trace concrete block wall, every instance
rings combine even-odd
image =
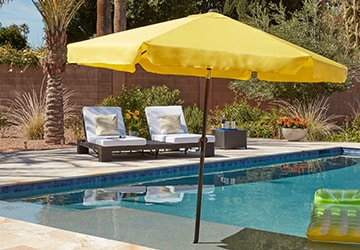
[[[5,101],[6,103],[5,99],[14,99],[17,92],[25,92],[23,91],[30,92],[33,88],[38,91],[41,87],[43,82],[43,78],[42,70],[39,68],[30,67],[23,69],[26,67],[16,65],[12,66],[6,65],[0,65],[0,102],[2,105]]]
[[[350,116],[354,115],[354,110],[360,112],[360,86],[358,83],[354,83],[352,87],[347,90],[343,92],[337,92],[332,94],[329,98],[329,102],[330,104],[329,109],[329,113],[341,116],[343,117],[339,117],[339,120],[343,120],[346,116]]]
[[[71,102],[78,105],[79,110],[84,106],[90,106],[99,104],[105,98],[111,95],[119,95],[122,85],[130,86],[135,84],[146,87],[166,85],[171,89],[180,89],[180,98],[185,99],[184,106],[191,106],[195,103],[201,108],[203,108],[205,84],[205,78],[200,77],[196,77],[165,75],[154,74],[146,72],[139,67],[135,73],[130,73],[118,72],[105,69],[96,68],[81,66],[67,65],[66,70],[63,75],[63,83],[64,87],[75,91],[75,95],[71,100]],[[24,66],[18,66],[0,65],[0,104],[6,104],[5,99],[15,99],[16,92],[29,91],[33,88],[37,91],[40,90],[44,80],[44,76],[41,68],[29,67],[24,70]],[[340,93],[334,93],[330,98],[330,106],[329,113],[337,115],[351,115],[351,105],[356,108],[360,91],[360,86],[355,85],[347,91]],[[221,108],[227,103],[231,103],[234,99],[234,94],[228,87],[230,80],[226,79],[212,79],[209,94],[209,109]]]

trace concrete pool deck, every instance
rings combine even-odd
[[[38,225],[6,218],[0,216],[0,249],[152,249],[235,249],[230,245],[240,241],[243,249],[255,249],[254,246],[245,247],[250,243],[240,237],[254,237],[258,235],[264,238],[265,233],[243,228],[222,225],[214,223],[201,222],[200,239],[200,244],[192,244],[194,227],[194,220],[162,215],[130,209],[124,209],[122,217],[130,219],[124,222],[130,234],[142,235],[141,243],[135,239],[130,242],[121,242]],[[10,153],[1,153],[0,160],[0,186],[7,186],[46,181],[123,172],[145,169],[150,169],[196,163],[199,163],[199,152],[190,152],[186,155],[178,152],[161,153],[158,159],[154,159],[151,154],[131,153],[124,153],[114,157],[113,162],[98,162],[94,155],[81,155],[76,153],[76,148],[40,151],[26,151]],[[260,139],[248,138],[248,149],[221,150],[216,148],[215,157],[206,158],[205,162],[211,162],[260,156],[342,147],[360,149],[360,143],[297,142],[290,142],[283,140]],[[298,244],[296,249],[304,249],[303,245],[308,244],[306,239],[294,236],[294,241]],[[265,243],[264,248],[256,249],[274,249]],[[277,238],[270,234],[269,240]],[[354,249],[352,245],[345,249]]]

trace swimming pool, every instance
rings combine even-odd
[[[332,157],[323,157],[316,160],[282,163],[276,165],[260,166],[252,164],[247,167],[224,167],[225,171],[215,171],[204,176],[204,190],[201,219],[206,221],[300,236],[304,236],[308,224],[313,194],[317,188],[358,188],[360,173],[359,159],[355,157],[342,156]],[[121,209],[134,209],[189,218],[195,218],[195,209],[197,176],[191,173],[186,177],[164,175],[162,179],[150,180],[146,179],[128,184],[131,186],[118,186],[106,185],[102,187],[75,190],[70,192],[21,199],[16,201],[0,203],[0,215],[46,225],[108,238],[121,239],[116,233],[114,220],[121,220]],[[100,220],[106,230],[101,230],[97,227],[92,226],[94,217]]]

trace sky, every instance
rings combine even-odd
[[[31,32],[28,35],[28,42],[30,47],[34,49],[38,48],[44,45],[46,43],[43,41],[44,33],[44,27],[41,16],[33,4],[31,0],[14,0],[9,3],[5,3],[0,9],[0,22],[3,27],[7,27],[13,24],[21,25],[22,24],[27,24]]]

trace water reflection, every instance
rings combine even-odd
[[[134,184],[130,186],[120,186],[104,188],[89,189],[57,194],[52,194],[34,198],[24,198],[22,201],[59,205],[75,205],[87,208],[102,206],[111,206],[118,205],[123,201],[154,203],[177,203],[182,201],[186,193],[197,193],[197,176],[191,176],[185,177],[138,184]],[[204,180],[203,194],[213,194],[216,186],[234,185],[252,182],[260,182],[277,179],[311,174],[343,168],[357,164],[357,158],[337,157],[328,158],[283,164],[271,166],[239,169],[235,171],[213,173],[204,175]]]
[[[84,208],[113,206],[116,205],[120,205],[121,201],[143,202],[150,203],[176,203],[181,202],[186,193],[197,193],[197,185],[178,185],[176,186],[121,186],[109,188],[105,188],[89,189],[71,192],[55,194],[32,198],[25,198],[21,201],[41,203],[42,204],[62,205],[60,206],[68,205],[66,206],[73,205],[72,208],[81,206]],[[215,185],[203,185],[203,195],[214,193]]]
[[[261,167],[245,169],[230,172],[220,173],[214,176],[215,178],[214,182],[216,186],[223,185],[230,185],[246,183],[253,182],[258,182],[271,180],[285,178],[318,173],[325,171],[329,171],[356,165],[358,162],[356,158],[338,157],[332,157],[334,158],[329,158],[305,161],[301,162],[289,163],[272,166]]]

